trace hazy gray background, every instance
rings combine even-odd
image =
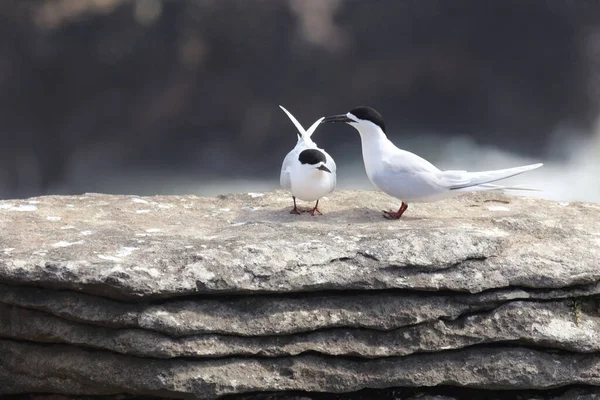
[[[514,181],[545,189],[537,195],[562,201],[583,200],[600,202],[600,130],[597,123],[600,105],[600,1],[516,0],[64,0],[2,0],[0,8],[0,199],[46,194],[96,192],[148,194],[195,193],[205,195],[235,191],[259,191],[277,187],[281,160],[295,142],[294,127],[276,105],[284,104],[306,127],[320,116],[345,112],[356,105],[370,105],[384,113],[390,137],[398,146],[416,152],[445,169],[490,169],[543,161],[547,165]],[[363,169],[358,134],[348,126],[326,125],[318,129],[314,139],[337,159],[339,187],[370,188]]]

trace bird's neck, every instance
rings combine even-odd
[[[363,158],[367,174],[370,176],[374,173],[385,157],[386,151],[391,143],[384,132],[378,127],[368,127],[365,129],[360,129],[359,131],[361,139]]]
[[[389,146],[390,142],[385,133],[379,128],[372,128],[368,128],[359,130],[362,146],[363,156],[370,155],[381,155],[385,150]]]

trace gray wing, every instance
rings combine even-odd
[[[393,152],[389,153],[382,161],[385,165],[387,170],[399,172],[405,172],[409,173],[420,172],[440,172],[440,170],[431,163],[423,158],[413,153],[396,148]]]
[[[541,167],[543,164],[533,164],[524,166],[512,168],[497,170],[477,172],[457,171],[442,171],[437,174],[439,185],[447,188],[451,190],[456,190],[465,189],[474,186],[485,184],[507,178]]]
[[[295,157],[297,157],[296,152],[297,154],[296,148],[287,154],[282,164],[280,176],[280,184],[283,189],[291,189],[291,184],[290,171],[291,165]]]

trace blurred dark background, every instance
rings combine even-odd
[[[547,197],[600,201],[600,158],[595,131],[600,89],[600,1],[570,0],[11,0],[0,1],[0,199],[46,194],[98,192],[150,194],[169,193],[213,194],[223,191],[277,188],[281,159],[295,143],[294,127],[277,106],[285,105],[306,127],[320,116],[345,112],[356,105],[371,105],[383,113],[393,141],[451,169],[509,167],[508,162],[546,161],[545,175],[531,175],[547,189]],[[337,159],[341,186],[365,185],[358,135],[348,126],[323,126],[314,139]]]

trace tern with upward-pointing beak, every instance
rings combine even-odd
[[[489,190],[526,190],[518,187],[506,187],[490,183],[541,167],[542,163],[506,169],[478,172],[471,172],[456,170],[442,171],[426,160],[412,153],[398,148],[387,138],[385,125],[382,117],[375,109],[368,107],[358,107],[345,114],[332,116],[324,118],[322,122],[345,122],[354,127],[359,133],[361,138],[363,159],[367,175],[373,184],[386,193],[402,201],[399,211],[384,211],[384,216],[389,219],[399,219],[408,207],[408,203],[419,202],[432,202],[447,198],[467,192]]]
[[[296,146],[286,156],[281,167],[280,183],[283,188],[291,191],[294,207],[290,213],[295,214],[301,214],[296,205],[296,198],[305,201],[316,201],[315,206],[309,211],[312,215],[321,214],[318,208],[319,199],[333,191],[336,185],[336,164],[329,154],[318,147],[316,143],[312,141],[311,136],[324,118],[319,119],[306,131],[293,116],[284,107],[280,106],[298,130],[298,140]]]

